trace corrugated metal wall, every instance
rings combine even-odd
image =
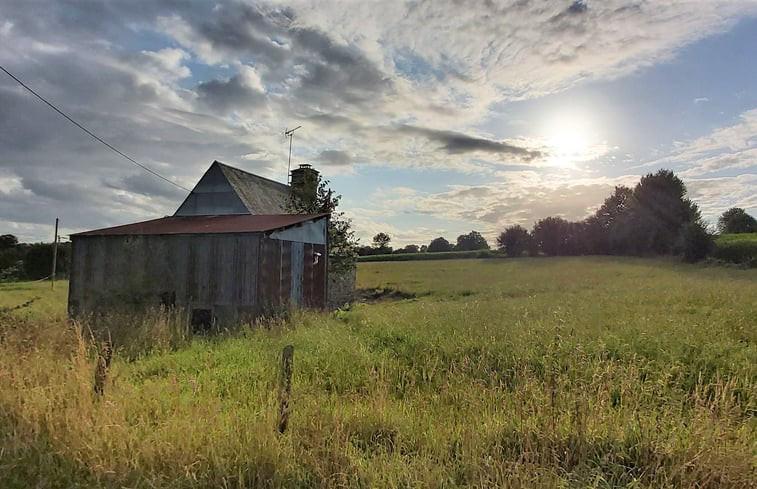
[[[232,321],[239,316],[248,317],[280,311],[290,305],[320,308],[325,306],[326,292],[325,245],[270,239],[259,233],[238,234],[87,236],[74,236],[73,241],[73,259],[69,290],[69,313],[75,314],[158,305],[173,302],[176,306],[188,309],[208,309],[221,322]]]

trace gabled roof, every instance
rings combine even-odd
[[[281,214],[287,212],[287,204],[290,194],[290,186],[223,164],[218,161],[214,161],[174,215],[178,216],[232,214]]]
[[[282,213],[286,212],[286,206],[290,193],[290,186],[215,161],[214,164],[218,164],[222,171],[245,205],[253,214],[268,214],[275,209]]]
[[[242,214],[238,215],[175,216],[167,217],[136,223],[73,234],[72,237],[85,236],[116,235],[162,235],[185,234],[212,234],[265,232],[279,230],[310,221],[314,221],[325,217],[330,214],[302,215],[285,214],[281,215],[258,215]]]

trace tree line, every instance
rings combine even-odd
[[[472,231],[469,233],[460,235],[454,244],[450,242],[443,237],[438,237],[434,239],[427,245],[421,245],[411,244],[404,247],[395,249],[390,246],[391,238],[387,233],[381,232],[375,235],[370,246],[360,246],[358,249],[358,256],[367,256],[383,254],[422,253],[429,252],[462,251],[486,250],[491,249],[485,238],[478,231]]]
[[[0,235],[0,281],[21,280],[38,280],[49,276],[52,268],[53,243],[20,243],[14,234]],[[58,243],[56,266],[56,276],[61,277],[67,277],[69,268],[71,243]]]
[[[592,215],[580,221],[570,221],[558,216],[549,216],[537,221],[530,230],[518,225],[509,226],[497,236],[497,247],[509,256],[535,255],[560,256],[599,254],[648,256],[653,255],[678,255],[690,263],[708,257],[714,247],[713,237],[702,218],[698,205],[688,198],[685,183],[671,171],[663,169],[643,176],[635,187],[617,186]],[[479,232],[473,231],[458,237],[454,245],[441,236],[420,247],[412,244],[395,250],[389,245],[391,238],[387,233],[378,233],[373,239],[372,246],[363,246],[358,249],[358,255],[475,250],[489,249],[489,245]],[[757,220],[739,208],[732,208],[721,214],[716,227],[720,233],[742,233],[757,232]]]
[[[543,253],[550,256],[596,254],[649,256],[654,255],[678,255],[688,262],[698,261],[708,256],[714,248],[714,239],[702,218],[698,206],[688,198],[685,185],[671,170],[660,170],[655,173],[645,175],[633,189],[625,186],[616,186],[614,191],[592,215],[582,221],[572,222],[559,217],[550,216],[537,221],[530,232],[519,225],[509,226],[497,238],[498,246],[509,256]],[[723,233],[757,232],[757,221],[740,208],[731,208],[718,219],[718,231]]]

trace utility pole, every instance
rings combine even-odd
[[[290,175],[291,169],[291,161],[292,143],[294,131],[295,131],[303,126],[298,126],[292,129],[285,129],[284,133],[285,137],[289,137],[289,153],[288,162],[287,179],[288,184],[289,182]]]
[[[55,278],[56,274],[57,256],[58,234],[59,218],[55,218],[55,229],[53,247],[52,263],[51,280],[51,288],[54,288]]]

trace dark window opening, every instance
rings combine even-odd
[[[160,297],[161,305],[167,308],[171,308],[175,307],[176,301],[176,291],[171,291],[169,292],[161,292]]]
[[[210,331],[212,327],[212,313],[210,309],[192,309],[191,318],[191,325],[194,333],[205,333]]]

